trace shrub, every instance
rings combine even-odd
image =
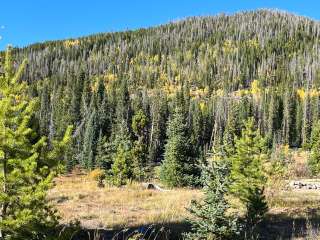
[[[105,177],[105,171],[101,169],[97,168],[97,169],[92,170],[94,171],[89,172],[88,177],[90,180],[99,181],[103,180]]]

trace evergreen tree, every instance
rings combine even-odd
[[[58,219],[56,214],[47,201],[46,193],[52,185],[52,179],[58,167],[66,145],[70,142],[71,128],[68,129],[62,142],[54,141],[49,145],[45,137],[38,137],[35,131],[31,127],[31,122],[38,105],[37,99],[28,97],[26,83],[19,80],[27,61],[24,61],[15,74],[11,56],[11,49],[8,49],[6,54],[5,73],[0,79],[0,176],[0,239],[49,239],[51,234],[51,229],[55,227]]]
[[[41,90],[40,109],[39,113],[40,133],[42,135],[48,136],[49,134],[49,126],[48,128],[50,121],[50,96],[49,91],[48,80],[45,80],[43,83]]]
[[[311,102],[309,88],[306,92],[306,95],[304,99],[303,112],[303,116],[302,135],[302,146],[305,148],[309,149],[311,147],[309,146],[311,133],[312,125],[311,106]]]
[[[94,167],[95,163],[96,140],[97,124],[96,113],[95,109],[91,114],[89,119],[86,125],[83,143],[84,141],[81,162],[82,167],[89,169],[91,169]]]
[[[133,167],[134,177],[139,180],[143,180],[142,179],[145,175],[147,161],[147,148],[146,144],[147,130],[148,120],[144,112],[140,109],[133,117],[132,124],[132,129],[137,139],[134,141],[133,146],[132,153]]]
[[[165,142],[167,114],[167,99],[162,95],[158,92],[157,93],[156,98],[160,100],[154,101],[151,107],[150,128],[149,132],[150,132],[148,139],[149,141],[148,151],[149,155],[148,157],[150,166],[154,165],[159,162],[162,157],[164,149]]]
[[[161,166],[160,178],[166,185],[170,187],[183,186],[194,183],[194,179],[195,171],[196,167],[194,161],[190,156],[190,146],[187,134],[187,129],[185,119],[183,112],[181,108],[177,107],[173,115],[172,119],[170,119],[167,132],[168,140],[166,144],[165,149],[164,160]]]
[[[235,146],[235,153],[230,158],[232,166],[231,169],[231,176],[232,182],[230,189],[233,195],[240,199],[240,200],[246,208],[247,217],[247,225],[250,236],[251,235],[256,226],[266,212],[267,208],[267,204],[263,195],[264,186],[266,179],[264,172],[263,166],[265,162],[265,141],[254,127],[254,122],[251,117],[246,123],[240,138],[236,139]]]
[[[238,131],[239,126],[237,117],[239,112],[238,113],[238,109],[237,105],[231,103],[231,107],[228,113],[228,118],[225,129],[223,139],[223,145],[225,149],[225,150],[228,154],[232,154],[234,150],[235,140],[236,136],[240,135],[239,134],[239,129]]]
[[[115,151],[114,147],[115,148],[114,144],[111,143],[107,141],[107,138],[101,134],[101,131],[99,137],[97,144],[97,147],[95,161],[95,167],[98,168],[104,169],[104,170],[108,171],[112,168],[111,167],[113,161],[113,158]]]
[[[192,226],[192,232],[187,234],[185,239],[234,239],[239,229],[238,230],[237,218],[231,216],[227,216],[227,211],[231,209],[226,197],[229,191],[230,181],[229,175],[230,171],[228,164],[224,161],[210,161],[207,165],[202,167],[203,174],[202,179],[202,183],[204,187],[204,193],[205,195],[203,201],[199,202],[193,201],[189,210],[190,212],[195,218],[189,221]]]
[[[318,175],[320,172],[320,121],[318,121],[315,125],[312,130],[311,137],[311,153],[308,162],[309,167],[314,175]]]
[[[112,166],[111,170],[112,172],[113,183],[118,186],[125,184],[127,180],[132,179],[133,175],[132,156],[132,143],[129,135],[128,130],[126,127],[126,123],[123,121],[120,127],[120,132],[118,136],[117,137],[116,143],[117,143]]]

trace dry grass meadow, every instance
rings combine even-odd
[[[142,226],[149,226],[153,224],[159,225],[172,226],[176,223],[182,223],[189,216],[187,209],[192,199],[201,199],[202,193],[200,190],[190,189],[174,189],[167,191],[148,190],[138,183],[131,183],[126,186],[120,188],[107,185],[103,188],[99,188],[96,181],[84,174],[72,174],[65,176],[61,176],[55,179],[55,187],[51,190],[49,195],[50,201],[54,204],[62,218],[62,223],[67,223],[74,219],[79,220],[82,226],[87,229],[98,229],[117,230],[127,228],[132,228]],[[307,156],[305,152],[295,152],[293,155],[293,161],[289,167],[289,173],[286,179],[272,182],[266,189],[266,194],[270,209],[265,223],[262,230],[262,234],[266,236],[260,239],[320,239],[319,228],[320,230],[320,190],[310,190],[290,189],[286,187],[289,180],[307,178],[308,172],[306,165]]]
[[[119,188],[111,186],[106,186],[103,188],[99,188],[96,181],[90,180],[86,175],[72,175],[59,177],[55,181],[55,187],[50,192],[49,197],[59,211],[62,221],[66,223],[72,220],[76,219],[80,221],[83,227],[90,228],[118,229],[143,225],[158,224],[168,224],[172,222],[181,222],[189,215],[186,209],[189,205],[192,199],[199,199],[202,193],[198,190],[184,189],[176,189],[165,191],[147,190],[137,183],[132,183],[126,186]]]

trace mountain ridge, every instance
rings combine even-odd
[[[193,16],[186,17],[178,20],[172,20],[168,22],[153,26],[145,27],[139,27],[135,29],[121,30],[117,31],[103,32],[99,32],[86,35],[82,36],[69,38],[50,40],[46,40],[42,42],[37,42],[29,44],[25,46],[19,47],[14,47],[18,49],[23,49],[33,47],[40,45],[46,45],[52,43],[58,43],[70,40],[82,40],[93,37],[98,36],[105,36],[111,34],[131,33],[134,32],[147,30],[160,28],[172,24],[181,24],[181,23],[196,19],[201,19],[214,20],[223,17],[236,17],[239,15],[265,14],[273,14],[280,15],[284,17],[291,17],[299,19],[300,21],[304,20],[319,24],[320,24],[320,20],[314,19],[310,17],[301,15],[284,10],[278,9],[273,9],[264,8],[260,9],[243,11],[239,11],[234,13],[219,13],[215,15]]]

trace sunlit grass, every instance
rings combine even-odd
[[[102,188],[97,188],[97,182],[90,180],[85,176],[69,176],[56,179],[56,186],[50,192],[49,197],[60,213],[63,222],[67,222],[74,219],[78,219],[84,227],[93,228],[106,228],[110,229],[153,224],[161,224],[184,221],[188,214],[187,207],[189,206],[192,199],[199,199],[202,193],[198,190],[184,189],[175,189],[163,192],[154,190],[150,190],[144,189],[139,183],[131,183],[128,185],[120,188],[109,186]]]

